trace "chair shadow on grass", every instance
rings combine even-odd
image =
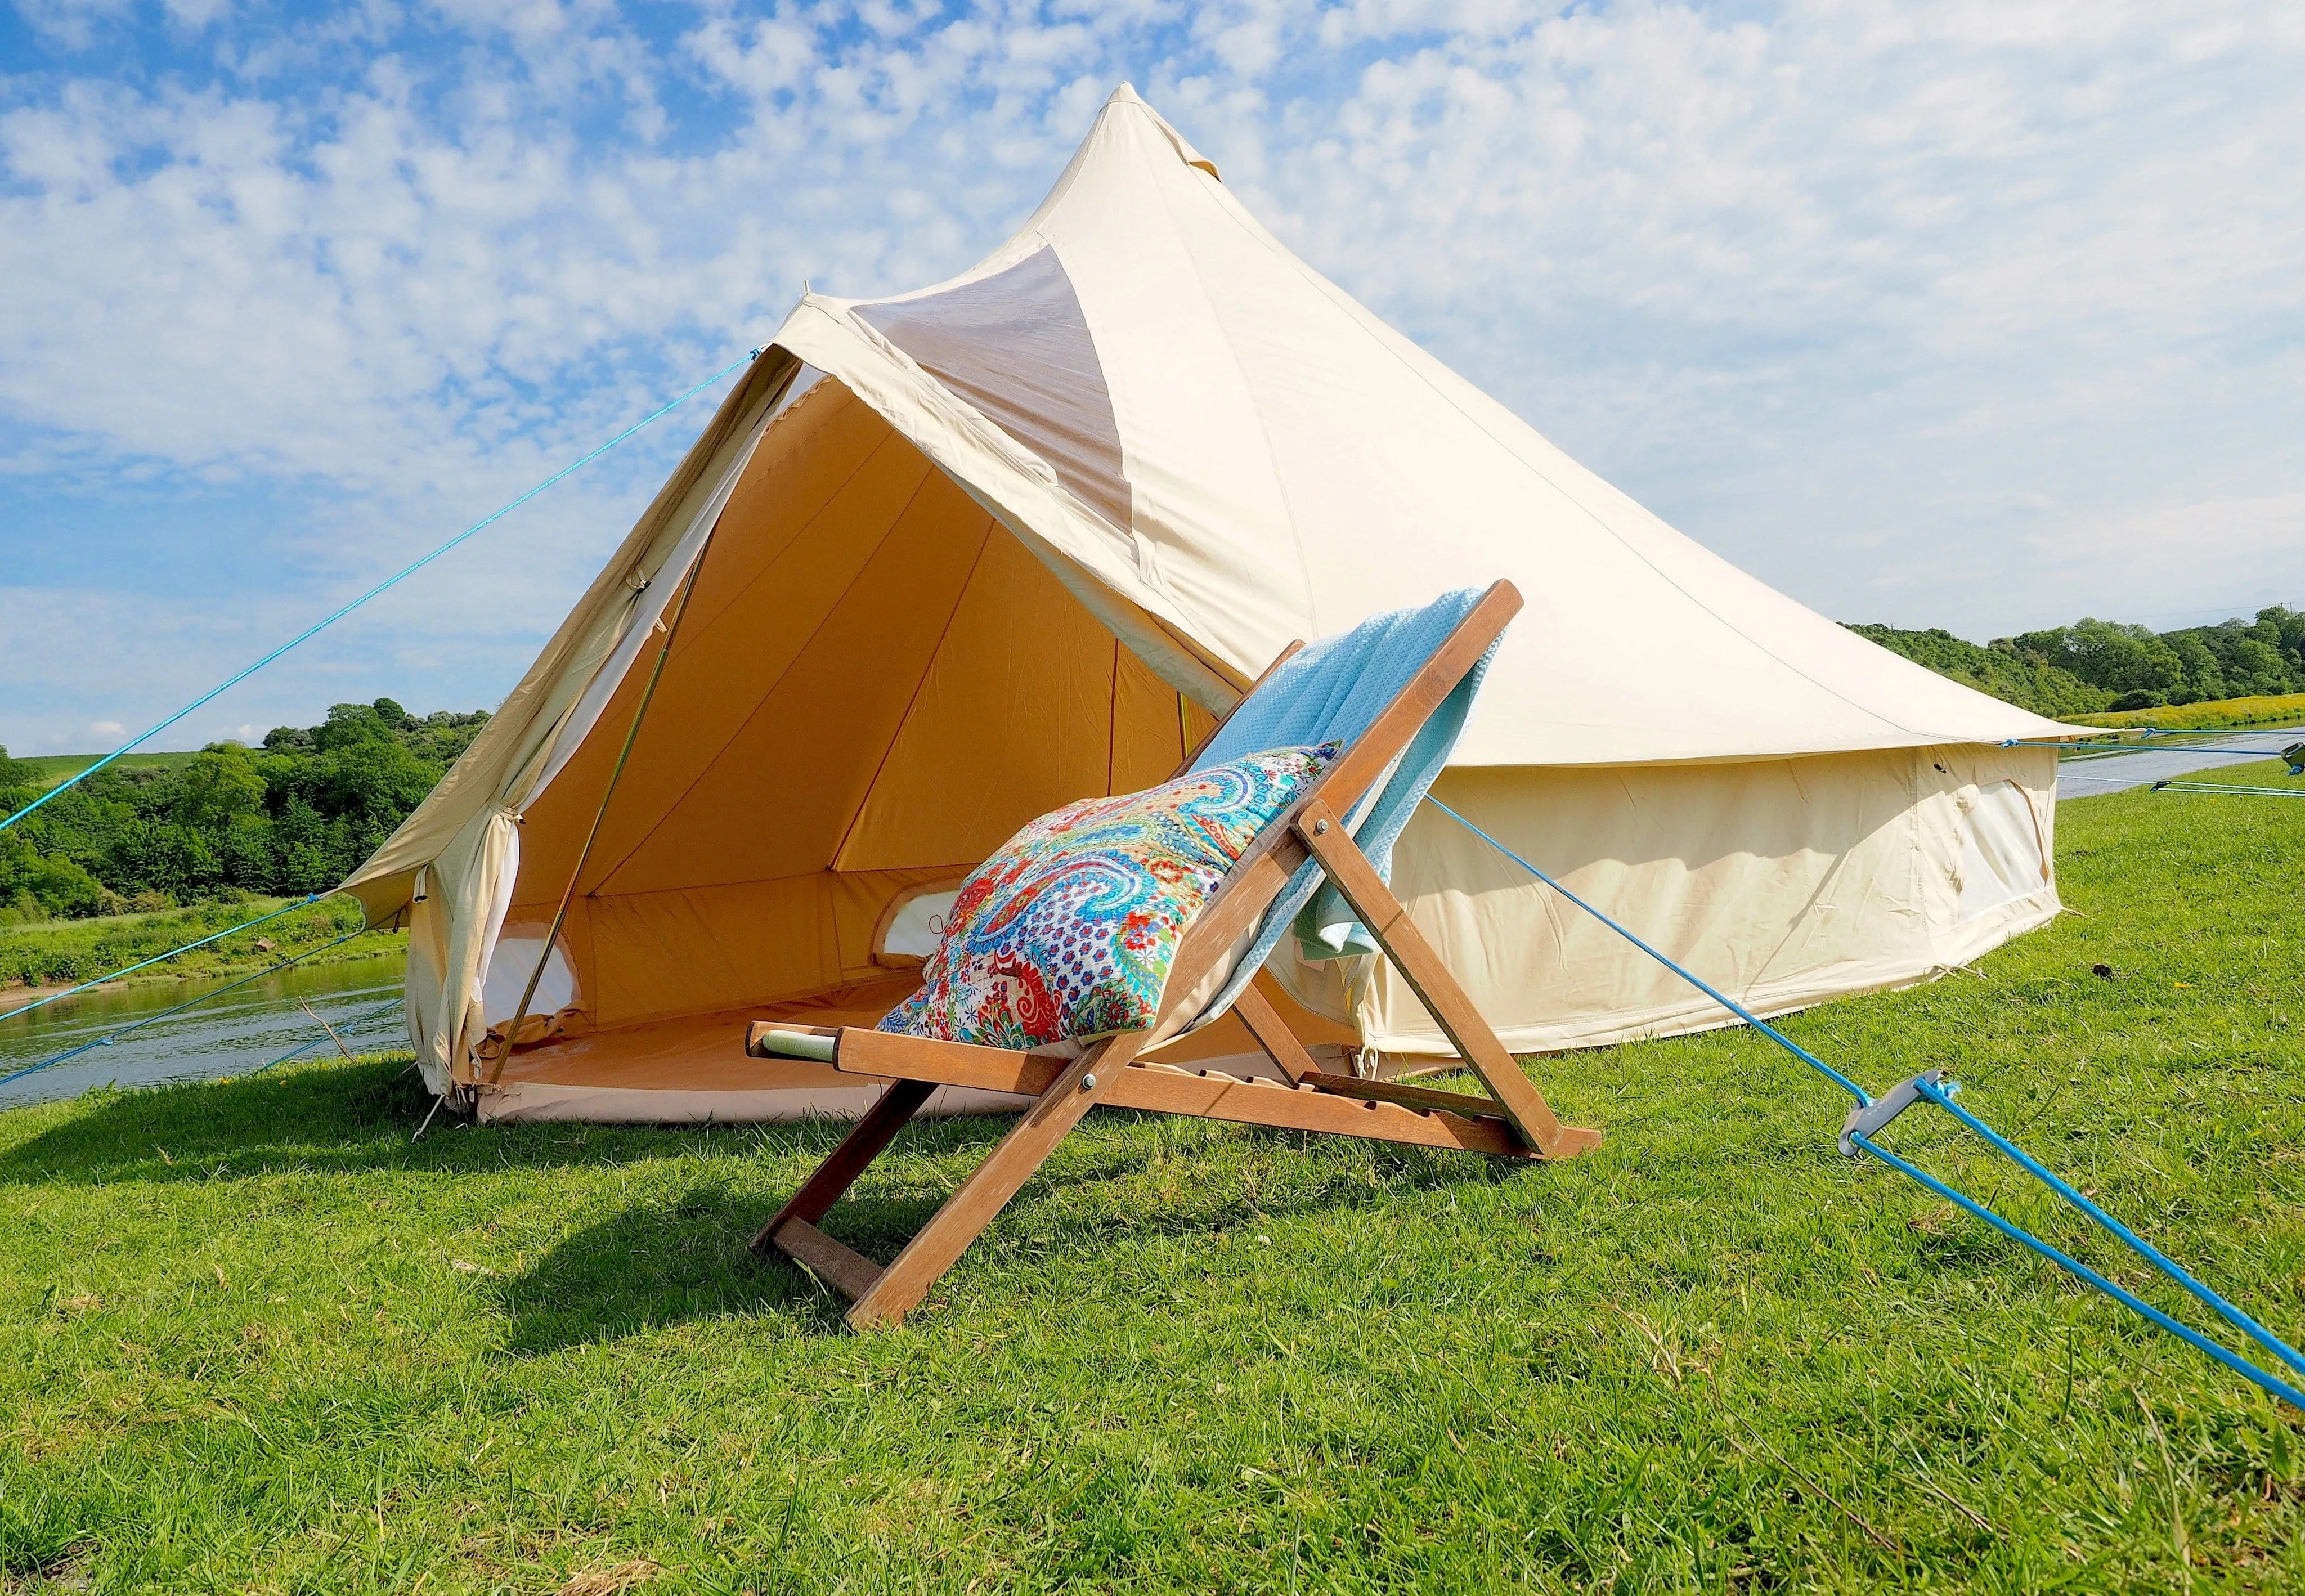
[[[713,1152],[741,1161],[673,1199],[641,1201],[566,1235],[528,1270],[500,1284],[512,1351],[536,1354],[690,1320],[775,1312],[792,1314],[804,1331],[837,1332],[846,1304],[781,1255],[755,1259],[748,1244],[785,1193],[758,1178],[760,1161],[788,1163],[791,1182],[836,1146],[847,1127],[829,1120],[710,1128],[552,1124],[472,1127],[442,1111],[420,1142],[411,1140],[434,1099],[403,1062],[310,1065],[235,1079],[104,1093],[59,1123],[0,1149],[0,1185],[208,1183],[291,1172],[322,1176],[399,1172],[497,1177],[508,1169],[616,1166]],[[1060,1224],[1059,1250],[1094,1252],[1120,1234],[1189,1238],[1273,1218],[1379,1204],[1401,1193],[1510,1178],[1514,1165],[1370,1143],[1374,1170],[1339,1164],[1334,1176],[1253,1201],[1246,1192],[1212,1204],[1099,1203]],[[826,1227],[877,1260],[889,1259],[943,1201],[953,1167],[974,1167],[1010,1126],[1007,1117],[957,1116],[916,1122],[891,1150],[940,1159],[940,1172],[905,1159],[881,1165],[828,1219]],[[1103,1187],[1144,1171],[1148,1148],[1124,1127],[1165,1117],[1122,1110],[1109,1116],[1119,1136],[1073,1138],[1019,1194],[1025,1207],[1052,1192]],[[1193,1122],[1192,1136],[1221,1134],[1296,1156],[1320,1156],[1301,1133]]]
[[[715,1180],[697,1184],[676,1199],[635,1204],[566,1235],[523,1275],[504,1283],[500,1296],[512,1326],[506,1349],[532,1356],[703,1319],[736,1318],[770,1310],[788,1313],[803,1334],[844,1334],[847,1303],[782,1253],[753,1256],[749,1243],[774,1209],[757,1193]],[[1058,1230],[1055,1252],[1093,1256],[1123,1233],[1170,1240],[1210,1237],[1260,1222],[1382,1204],[1404,1189],[1441,1188],[1507,1177],[1508,1167],[1483,1158],[1447,1159],[1379,1144],[1376,1154],[1387,1180],[1325,1182],[1287,1199],[1267,1196],[1252,1209],[1246,1195],[1189,1211],[1093,1203],[1092,1215],[1068,1215]],[[869,1184],[844,1199],[824,1227],[870,1258],[885,1264],[931,1218],[948,1192],[923,1171]],[[1076,1143],[1028,1182],[1010,1211],[1056,1191],[1103,1186],[1144,1170],[1142,1149],[1120,1144],[1083,1147]],[[976,1115],[917,1123],[896,1144],[936,1151],[988,1151],[1011,1122]],[[1239,1125],[1231,1129],[1254,1140],[1276,1139],[1297,1151],[1296,1133]]]
[[[502,1282],[498,1295],[510,1326],[504,1346],[516,1354],[538,1355],[575,1346],[610,1341],[684,1322],[771,1314],[790,1315],[803,1330],[830,1330],[838,1325],[839,1308],[813,1280],[781,1259],[765,1262],[750,1252],[749,1242],[767,1216],[759,1193],[706,1180],[671,1200],[638,1203],[569,1233],[528,1269]]]

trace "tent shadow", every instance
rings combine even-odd
[[[410,1140],[433,1102],[419,1078],[398,1061],[317,1065],[236,1079],[109,1093],[66,1119],[0,1150],[0,1185],[233,1181],[286,1171],[323,1176],[391,1170],[499,1175],[505,1168],[634,1164],[709,1145],[744,1159],[792,1158],[804,1167],[832,1150],[846,1128],[827,1121],[731,1127],[609,1127],[568,1124],[467,1128],[441,1115],[421,1142]],[[674,1199],[639,1204],[566,1235],[527,1271],[501,1284],[509,1352],[534,1355],[686,1321],[775,1313],[804,1334],[842,1333],[846,1303],[785,1258],[755,1258],[748,1243],[783,1196],[750,1183],[706,1179]],[[1048,1238],[1059,1252],[1090,1257],[1123,1232],[1180,1239],[1215,1235],[1253,1221],[1380,1204],[1400,1193],[1513,1177],[1519,1167],[1377,1144],[1378,1181],[1347,1166],[1291,1191],[1178,1207],[1096,1203],[1094,1215],[1066,1218]],[[877,1261],[893,1257],[945,1200],[944,1187],[926,1177],[871,1183],[844,1201],[826,1227]],[[1119,1184],[1144,1170],[1146,1150],[1136,1138],[1073,1140],[1064,1157],[1040,1169],[1020,1197]],[[1007,1117],[958,1116],[916,1122],[898,1140],[897,1150],[980,1159],[1010,1127]],[[1296,1156],[1314,1156],[1300,1133],[1237,1125],[1225,1131]],[[1117,1110],[1116,1121],[1161,1118]]]
[[[357,1170],[433,1160],[439,1154],[409,1140],[431,1101],[417,1075],[401,1063],[388,1061],[302,1067],[232,1079],[88,1094],[70,1118],[0,1150],[0,1183],[13,1184],[198,1180],[226,1176],[258,1175],[292,1168]]]
[[[740,1126],[609,1126],[568,1124],[474,1127],[444,1111],[434,1116],[421,1141],[413,1140],[434,1102],[405,1063],[387,1060],[301,1068],[241,1078],[106,1093],[68,1119],[0,1150],[0,1184],[166,1183],[247,1178],[286,1172],[321,1174],[406,1170],[452,1175],[459,1171],[639,1162],[709,1145],[725,1149],[741,1135],[746,1154],[768,1158],[828,1153],[846,1128],[826,1121]],[[999,1123],[946,1121],[937,1130],[955,1145],[999,1135]]]

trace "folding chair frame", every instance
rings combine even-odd
[[[1254,985],[1243,989],[1233,1007],[1290,1083],[1180,1069],[1137,1060],[1152,1030],[1110,1035],[1072,1061],[854,1027],[824,1030],[837,1070],[889,1079],[883,1096],[753,1242],[754,1251],[779,1250],[852,1299],[847,1322],[857,1329],[897,1323],[916,1305],[1089,1109],[1101,1104],[1518,1158],[1569,1159],[1599,1143],[1600,1132],[1562,1125],[1348,833],[1342,821],[1520,609],[1522,598],[1509,582],[1497,582],[1375,719],[1280,816],[1255,836],[1178,943],[1159,1020],[1199,991],[1309,857],[1317,862],[1488,1091],[1487,1098],[1324,1074]],[[818,1223],[940,1084],[989,1089],[1033,1098],[1015,1125],[889,1265],[879,1266],[818,1228]],[[774,1036],[809,1029],[766,1021],[752,1026],[747,1052],[774,1057]],[[1291,644],[1250,690],[1244,704],[1301,645]],[[1188,771],[1208,738],[1178,768]]]

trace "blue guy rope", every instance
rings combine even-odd
[[[100,977],[97,977],[0,1015],[0,1021],[10,1020],[56,1001],[113,981],[269,921],[316,902],[321,895],[314,893],[271,912]]]
[[[2138,728],[2102,728],[2114,731],[2136,730],[2144,740],[2158,736],[2243,734],[2301,729],[2297,724],[2235,725],[2214,727],[2178,728],[2141,727]],[[1998,745],[2005,747],[2042,746],[2063,748],[2105,747],[2135,750],[2147,746],[2147,743],[2127,743],[2117,741],[2103,743],[2090,743],[2055,739],[2008,739]]]
[[[1861,1087],[1739,1004],[1655,948],[1428,793],[1425,801],[1528,871],[1552,890],[1581,908],[1768,1038],[1851,1094],[1861,1106],[1869,1106],[1873,1099]]]
[[[2165,780],[2152,784],[2151,791],[2198,792],[2227,794],[2269,795],[2305,797],[2305,787],[2290,788]]]
[[[289,1061],[311,1051],[327,1039],[321,1038],[307,1041],[288,1052],[258,1065],[250,1074],[261,1073],[276,1065]]]
[[[1925,1098],[1941,1108],[2164,1272],[2165,1276],[2298,1373],[2305,1375],[2305,1357],[2205,1285],[1952,1099],[1958,1083],[1946,1090],[1930,1072],[1916,1077],[1884,1100],[1879,1118],[1868,1127],[1848,1130],[1845,1144],[1852,1144],[2063,1268],[2299,1410],[2305,1411],[2305,1394],[2286,1380],[2221,1346],[2074,1259],[1878,1145],[1871,1138],[1906,1101]],[[1874,1108],[1874,1100],[1861,1087],[1593,905],[1438,799],[1428,795],[1426,801],[1534,876],[1856,1098],[1859,1110]],[[1856,1127],[1860,1115],[1852,1112],[1850,1125]]]
[[[99,1048],[113,1044],[118,1038],[182,1012],[263,977],[286,969],[298,963],[365,933],[365,925],[344,936],[295,955],[47,1058],[0,1077],[0,1088]]]
[[[2226,1302],[2080,1192],[2061,1178],[1934,1084],[1924,1081],[1918,1090],[1985,1141],[2123,1242],[2297,1373],[2305,1376],[2305,1356],[2278,1339],[2255,1320]]]
[[[523,505],[738,369],[761,352],[755,351],[700,383],[564,467],[523,494],[343,606],[103,758],[51,788],[0,822],[3,831],[175,723],[383,592],[443,556]]]
[[[2062,749],[2085,751],[2083,762],[2093,762],[2099,760],[2139,752],[2160,751],[2145,743],[2068,743],[2055,745]],[[2206,753],[2253,756],[2259,759],[2278,758],[2278,751],[2270,749],[2229,747],[2199,744],[2188,744],[2167,751],[2185,754]],[[2020,744],[2023,746],[2045,746],[2050,744]]]
[[[287,1062],[320,1046],[329,1039],[324,1034],[302,1044],[288,1052],[258,1065],[250,1074],[261,1073],[281,1064]],[[387,1004],[343,1023],[343,1029],[346,1032],[381,1017],[392,1009],[401,1006],[404,999],[397,997]]]
[[[2050,1244],[2040,1240],[1962,1193],[1860,1135],[1852,1139],[1868,1153],[2040,1255],[2046,1258],[2152,1322],[2297,1408],[2305,1409],[2305,1393],[2233,1354],[2117,1285]]]

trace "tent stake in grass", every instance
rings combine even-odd
[[[1746,1023],[1853,1095],[1858,1104],[1844,1122],[1841,1145],[1845,1154],[1858,1148],[2080,1278],[2294,1407],[2305,1412],[2305,1395],[2275,1375],[2212,1341],[1968,1196],[1882,1148],[1872,1139],[1913,1103],[1926,1099],[1952,1116],[1983,1140],[2144,1258],[2192,1296],[2296,1371],[2305,1374],[2305,1355],[2281,1340],[1953,1099],[1961,1087],[1947,1070],[1924,1071],[1877,1099],[1750,1011],[1656,949],[1442,802],[1429,796],[1425,800],[1560,895],[1721,1004]]]

